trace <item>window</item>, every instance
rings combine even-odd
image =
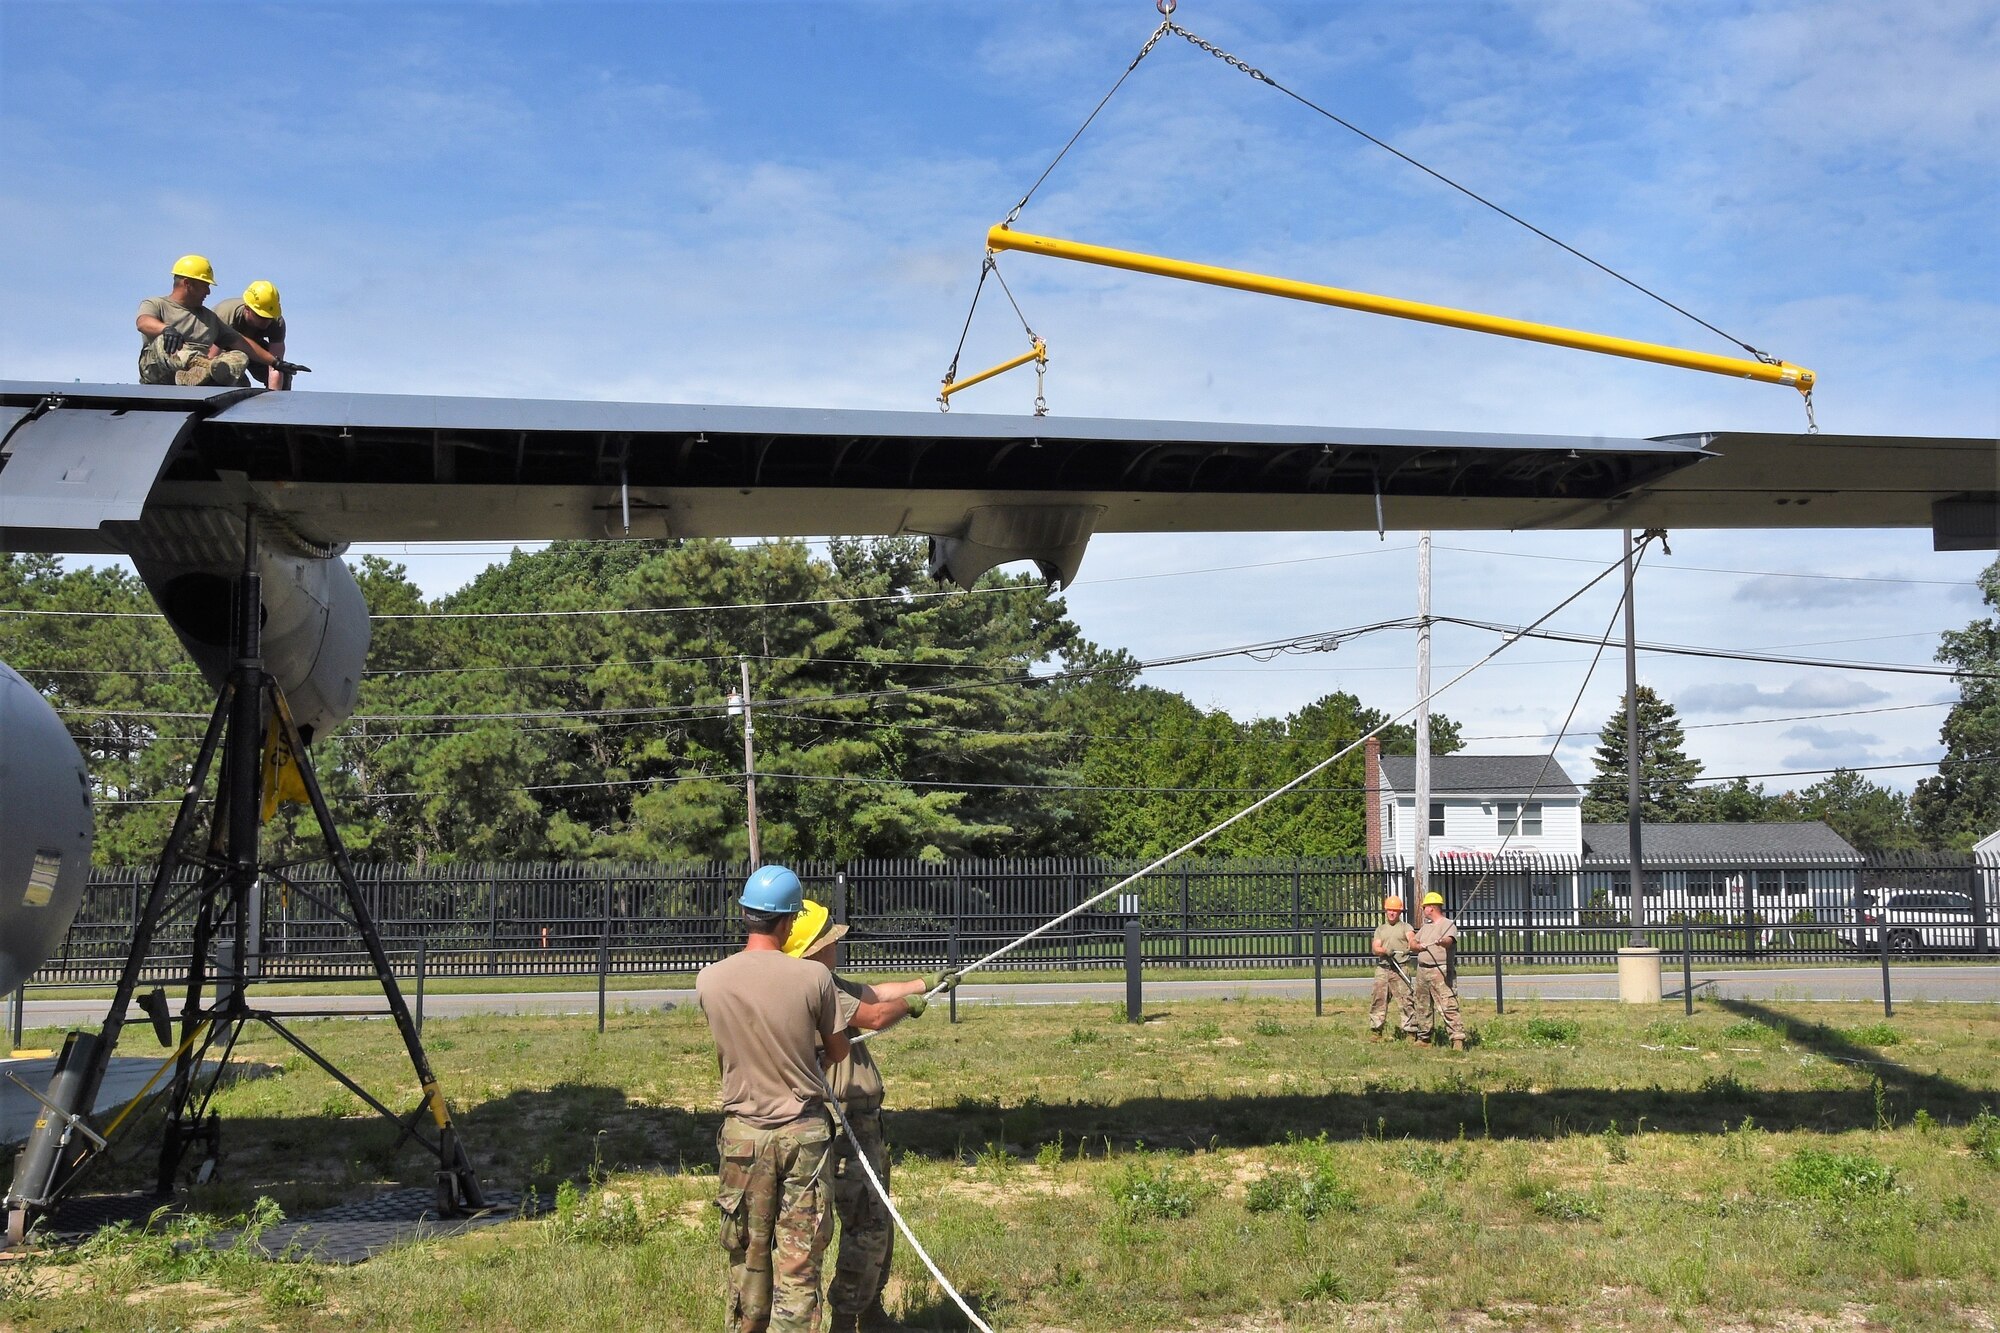
[[[1719,896],[1723,890],[1723,877],[1711,871],[1702,870],[1689,872],[1686,877],[1686,891],[1689,898]]]
[[[1808,893],[1808,874],[1803,870],[1788,870],[1783,873],[1785,893],[1790,896],[1803,897]]]
[[[1536,897],[1554,897],[1557,891],[1555,878],[1552,874],[1536,873],[1531,876],[1531,892]]]
[[[1430,836],[1442,837],[1445,833],[1445,806],[1443,802],[1431,802],[1429,808],[1428,831]]]
[[[1542,832],[1542,804],[1538,802],[1498,802],[1499,816],[1498,831],[1501,836],[1539,836]]]
[[[1395,835],[1395,820],[1396,806],[1392,803],[1383,806],[1383,836],[1386,841],[1393,842]]]
[[[1781,892],[1781,886],[1788,877],[1777,871],[1771,870],[1755,871],[1756,892],[1759,897],[1767,898],[1779,896]],[[1803,879],[1801,876],[1798,889],[1788,891],[1803,892]]]

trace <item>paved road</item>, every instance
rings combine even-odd
[[[1773,969],[1696,969],[1697,997],[1766,1000],[1880,1002],[1881,970],[1868,966]],[[1892,996],[1905,1001],[2000,1002],[2000,965],[1898,967],[1892,970]],[[482,1014],[594,1014],[598,996],[592,991],[427,995],[424,1005],[427,1018]],[[1123,980],[1097,982],[966,984],[959,991],[961,1005],[1123,1003]],[[1146,982],[1145,1002],[1156,1005],[1184,999],[1259,998],[1310,999],[1311,979],[1291,980],[1179,980]],[[1609,1000],[1617,996],[1614,972],[1509,976],[1503,980],[1508,1000]],[[260,1003],[274,1010],[385,1017],[382,999],[368,996],[259,996]],[[28,1026],[94,1026],[102,1020],[106,1000],[32,1000],[25,1005]],[[613,1010],[660,1009],[693,1002],[691,989],[611,991],[608,1002]],[[1461,975],[1460,994],[1470,1002],[1493,1003],[1494,986],[1491,974]],[[1369,978],[1340,977],[1325,980],[1326,997],[1352,999],[1367,995]],[[1668,1000],[1680,1000],[1680,972],[1668,967],[1663,979]]]

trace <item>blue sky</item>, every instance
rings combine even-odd
[[[14,378],[129,379],[137,350],[130,314],[185,250],[214,258],[223,290],[277,281],[314,389],[928,408],[970,298],[985,228],[1005,214],[1158,23],[1152,4],[92,5],[0,5],[0,228],[21,258],[0,364]],[[1186,0],[1176,19],[1296,89],[1746,340],[1820,372],[1820,424],[1831,432],[1994,436],[1999,430],[2000,18],[1980,4],[1249,4]],[[1169,38],[1151,55],[1022,216],[1023,228],[1713,350],[1726,344],[1182,42]],[[1708,429],[1798,430],[1803,412],[1791,391],[1016,256],[1003,267],[1052,357],[1048,398],[1058,414],[1645,435]],[[1685,534],[1641,577],[1641,636],[1915,663],[1976,613],[1977,556],[1932,554],[1927,532]],[[1090,636],[1150,656],[1374,621],[1414,609],[1408,534],[1098,539],[1069,603]],[[1649,657],[1641,675],[1682,706],[1694,750],[1716,774],[1931,760],[1948,682]],[[1616,553],[1615,535],[1438,534],[1436,610],[1491,619],[1530,620]],[[1358,642],[1329,657],[1158,673],[1157,681],[1239,714],[1284,712],[1336,687],[1393,710],[1411,697],[1407,635]],[[1532,749],[1570,706],[1589,652],[1524,644],[1440,701],[1489,752]],[[966,367],[1012,355],[1023,338],[1001,302],[974,321]],[[396,551],[434,592],[453,585],[488,552]],[[1025,411],[1029,385],[1009,378],[965,394],[968,410]],[[1587,689],[1578,717],[1594,729],[1621,689],[1615,660]],[[1470,662],[1488,643],[1445,634],[1439,663]],[[1603,596],[1563,620],[1596,633],[1612,610]]]

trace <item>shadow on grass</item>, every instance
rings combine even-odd
[[[1935,1116],[1939,1105],[1955,1107],[1983,1100],[1991,1094],[1981,1094],[1939,1074],[1918,1071],[1885,1056],[1881,1048],[1860,1044],[1838,1029],[1819,1023],[1806,1022],[1784,1012],[1750,1000],[1720,999],[1714,1002],[1723,1010],[1761,1024],[1782,1035],[1785,1040],[1824,1058],[1848,1064],[1873,1074],[1888,1089],[1910,1100],[1909,1111],[1925,1105]]]

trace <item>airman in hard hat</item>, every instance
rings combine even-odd
[[[1389,1002],[1393,998],[1397,1004],[1399,1017],[1398,1031],[1413,1034],[1416,1029],[1413,991],[1409,979],[1413,930],[1403,918],[1404,903],[1399,896],[1391,895],[1383,900],[1384,922],[1375,928],[1370,947],[1376,964],[1368,1014],[1369,1029],[1375,1040],[1382,1040]]]
[[[1465,1033],[1455,988],[1455,953],[1457,932],[1455,923],[1445,915],[1443,896],[1433,890],[1425,894],[1421,903],[1422,921],[1414,934],[1412,952],[1417,965],[1415,983],[1417,990],[1417,1035],[1420,1042],[1429,1042],[1441,1016],[1453,1050],[1465,1049]]]
[[[792,870],[765,865],[748,878],[740,898],[747,938],[742,950],[700,970],[696,994],[717,1045],[721,1069],[724,1119],[718,1136],[720,1239],[728,1259],[728,1328],[736,1333],[818,1333],[821,1263],[831,1230],[827,1165],[834,1130],[824,1102],[822,1072],[848,1058],[849,1044],[832,975],[827,969],[790,955],[784,949],[805,909],[802,884]]]
[[[826,1083],[839,1102],[853,1138],[838,1134],[831,1155],[833,1205],[840,1221],[840,1235],[827,1298],[832,1313],[828,1333],[857,1333],[859,1329],[890,1325],[880,1301],[890,1269],[895,1227],[886,1206],[871,1185],[856,1155],[858,1148],[886,1190],[891,1166],[882,1117],[884,1083],[866,1042],[852,1043],[847,1060],[829,1068]],[[958,984],[955,972],[871,985],[851,981],[835,972],[838,946],[848,927],[831,922],[826,908],[808,898],[794,925],[785,952],[820,964],[832,972],[846,1031],[881,1031],[904,1019],[921,1017],[928,1004],[927,992],[947,993]]]
[[[247,384],[254,382],[273,390],[291,389],[291,374],[279,366],[285,360],[287,328],[277,287],[269,281],[259,280],[251,283],[240,297],[233,297],[216,304],[215,314],[245,339],[260,346],[274,357],[274,363],[243,380]]]
[[[241,381],[249,364],[267,368],[280,360],[263,347],[243,337],[204,304],[215,283],[214,269],[205,257],[189,253],[171,267],[173,282],[169,295],[142,300],[134,324],[142,339],[138,365],[142,384],[235,385]]]

